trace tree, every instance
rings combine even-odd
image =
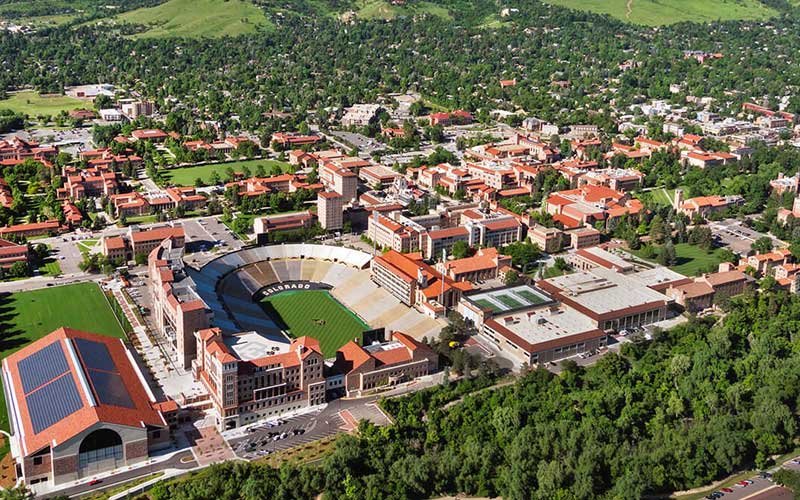
[[[652,218],[650,225],[650,230],[649,235],[652,241],[658,244],[662,244],[665,240],[667,238],[669,229],[667,224],[661,216],[662,215],[657,214]]]
[[[768,253],[772,251],[773,247],[772,239],[767,236],[762,236],[755,240],[751,245],[752,250],[758,253]]]
[[[505,273],[504,282],[505,286],[510,286],[516,284],[519,280],[519,273],[513,270],[510,270]]]
[[[677,258],[676,251],[674,245],[671,240],[667,240],[667,241],[661,248],[658,255],[658,261],[660,265],[667,266],[672,266],[676,264]]]
[[[452,256],[456,259],[462,259],[468,256],[470,251],[470,248],[467,242],[460,240],[453,244],[451,252]]]

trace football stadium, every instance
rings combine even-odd
[[[438,335],[443,323],[401,303],[385,289],[380,287],[370,279],[369,266],[373,256],[364,252],[347,248],[312,244],[286,244],[273,246],[249,248],[228,254],[210,262],[198,270],[189,270],[196,292],[212,312],[212,325],[228,335],[250,330],[277,342],[288,342],[292,338],[307,336],[318,340],[326,357],[332,357],[338,348],[351,340],[360,339],[365,331],[380,329],[401,331],[417,339]]]

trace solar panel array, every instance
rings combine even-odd
[[[39,433],[79,410],[83,405],[73,378],[70,374],[66,374],[26,396],[26,400],[34,432]]]
[[[85,339],[77,338],[73,340],[83,363],[97,399],[102,404],[131,408],[135,408],[134,404],[107,346],[103,343]]]
[[[27,394],[65,373],[70,370],[60,342],[55,342],[18,362],[18,367],[24,391]]]
[[[73,342],[81,356],[84,365],[89,369],[94,369],[114,372],[117,371],[116,365],[113,360],[107,347],[104,343],[97,342],[81,338],[74,338]]]
[[[101,403],[120,407],[135,408],[135,407],[120,375],[116,373],[94,370],[89,370],[89,375],[96,394]]]

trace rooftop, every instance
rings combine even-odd
[[[267,356],[289,352],[290,343],[286,342],[277,342],[261,335],[256,332],[252,331],[223,337],[224,342],[229,351],[241,360],[246,361],[262,358]]]
[[[552,288],[565,298],[580,304],[596,314],[603,314],[659,302],[666,303],[670,299],[664,295],[649,288],[636,279],[602,267],[544,280],[540,283],[545,289]]]
[[[488,309],[494,314],[500,314],[504,312],[537,306],[554,302],[552,298],[541,290],[529,285],[519,285],[513,287],[496,289],[470,295],[465,297],[465,299],[483,309]]]
[[[543,306],[533,310],[527,310],[505,315],[499,315],[487,322],[490,327],[500,326],[501,333],[509,332],[532,346],[549,342],[568,343],[577,335],[591,333],[601,337],[603,333],[597,330],[596,323],[593,319],[569,307],[563,306]]]

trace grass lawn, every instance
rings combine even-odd
[[[22,91],[10,95],[8,99],[0,101],[0,109],[10,109],[16,112],[26,114],[34,117],[38,115],[56,115],[62,110],[67,111],[91,106],[90,102],[81,100],[66,96],[42,96],[33,91]]]
[[[326,358],[334,357],[336,352],[341,346],[357,337],[361,338],[363,331],[370,327],[331,296],[329,292],[324,290],[301,290],[284,292],[262,299],[261,304],[267,313],[285,326],[293,337],[309,336],[319,340],[323,353]]]
[[[0,358],[4,358],[30,343],[63,326],[114,337],[123,338],[125,334],[101,289],[96,283],[90,282],[9,294],[0,294]],[[8,418],[5,406],[4,394],[0,390],[0,428],[8,431]]]
[[[85,240],[81,240],[75,243],[78,249],[83,255],[88,254],[98,243],[100,239],[89,239]]]
[[[722,249],[715,249],[710,252],[707,252],[699,247],[685,243],[680,243],[675,245],[676,255],[676,264],[670,267],[672,270],[687,276],[696,276],[704,272],[715,271],[717,266],[723,260],[721,255]],[[647,260],[652,260],[644,256],[644,252],[641,249],[636,251],[628,250],[638,257]]]
[[[115,18],[121,22],[146,26],[150,29],[136,35],[137,38],[158,38],[181,37],[193,38],[235,36],[254,32],[260,27],[272,27],[271,23],[260,8],[250,1],[240,0],[170,0],[157,6],[142,8],[121,14]]]
[[[40,272],[45,275],[54,277],[62,275],[62,271],[59,262],[56,260],[51,258],[46,260],[40,268]]]
[[[709,22],[719,20],[750,19],[765,19],[777,15],[776,11],[765,6],[756,0],[671,0],[667,2],[655,0],[544,0],[548,3],[561,6],[604,14],[608,14],[624,21],[629,21],[633,23],[653,26],[671,24],[684,21],[697,22]]]
[[[167,169],[162,171],[164,179],[176,185],[183,186],[194,186],[196,178],[201,178],[204,182],[209,183],[212,172],[216,171],[221,178],[225,178],[225,172],[229,167],[240,173],[245,166],[249,168],[254,175],[258,165],[263,165],[268,176],[273,167],[277,165],[285,172],[293,171],[294,167],[285,162],[266,159],[268,160],[248,160],[198,166]]]

